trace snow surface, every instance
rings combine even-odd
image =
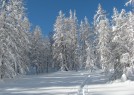
[[[134,95],[134,82],[129,80],[124,82],[121,82],[121,80],[116,81],[112,82],[108,82],[109,80],[108,76],[106,76],[104,75],[106,74],[101,71],[96,71],[92,73],[88,74],[90,73],[87,71],[81,71],[77,72],[73,71],[69,71],[65,72],[57,72],[49,74],[38,75],[34,75],[24,76],[14,79],[7,79],[3,81],[0,81],[0,95]]]
[[[66,95],[74,93],[77,93],[78,89],[80,85],[83,81],[86,76],[87,76],[88,72],[86,71],[74,72],[76,71],[70,71],[66,72],[58,72],[49,74],[30,76],[24,76],[20,78],[15,79],[5,80],[0,82],[0,95]]]
[[[101,71],[100,71],[90,74],[90,76],[87,83],[86,83],[81,92],[79,95],[134,95],[134,83],[133,81],[129,81],[128,79],[126,82],[124,77],[126,76],[123,76],[123,82],[120,78],[120,80],[115,80],[117,81],[110,82],[108,76],[107,76]]]

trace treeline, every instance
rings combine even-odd
[[[59,12],[59,16],[57,17],[56,22],[54,25],[54,30],[53,41],[54,39],[53,48],[53,54],[55,62],[56,68],[57,66],[62,70],[74,70],[83,69],[83,68],[91,70],[91,71],[95,69],[102,69],[106,72],[108,73],[109,71],[114,70],[114,72],[112,76],[111,77],[112,79],[116,79],[121,78],[122,74],[127,74],[127,67],[129,67],[133,66],[134,50],[134,26],[133,22],[134,20],[134,16],[133,11],[126,12],[123,8],[120,12],[115,8],[113,8],[113,14],[110,19],[109,17],[108,19],[106,11],[102,9],[101,5],[99,4],[95,16],[94,14],[93,24],[90,25],[88,21],[87,17],[86,17],[82,20],[80,24],[78,22],[75,10],[74,12],[70,11],[70,13],[69,17],[66,17],[62,11]]]
[[[30,72],[33,73],[39,73],[48,72],[49,66],[51,65],[52,61],[52,53],[50,41],[48,37],[44,37],[41,30],[39,26],[36,26],[33,32],[30,31],[31,25],[26,15],[23,0],[0,0],[0,76],[1,78],[5,77],[9,77],[10,78],[15,76],[19,74],[26,74]]]
[[[0,72],[1,78],[6,77],[13,77],[19,74],[28,74],[29,72],[38,74],[39,73],[49,72],[51,70],[60,70],[64,71],[73,70],[87,69],[91,70],[98,69],[102,69],[108,73],[112,68],[114,70],[113,79],[120,78],[125,71],[126,67],[133,65],[134,53],[134,26],[133,22],[134,20],[134,16],[133,11],[126,12],[124,8],[119,12],[115,7],[113,10],[113,15],[109,19],[105,10],[104,11],[99,3],[99,5],[93,20],[93,24],[89,24],[87,17],[80,21],[78,21],[75,10],[74,12],[70,10],[68,18],[61,10],[58,15],[54,26],[53,33],[47,37],[44,37],[41,30],[39,26],[35,27],[34,31],[30,31],[31,25],[26,15],[25,9],[23,4],[23,0],[0,0],[0,59]]]

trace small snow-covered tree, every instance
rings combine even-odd
[[[45,67],[41,64],[44,64],[44,62],[42,61],[44,57],[44,50],[43,50],[45,46],[44,47],[42,33],[40,27],[38,26],[36,26],[31,39],[31,43],[30,54],[30,58],[31,66],[35,68],[36,70],[36,74],[41,73],[42,70],[41,69],[41,65],[42,67],[42,68]]]
[[[28,66],[32,67],[30,69],[30,73],[32,73],[33,75],[33,73],[37,74],[47,72],[47,74],[50,67],[51,69],[52,57],[52,53],[50,41],[48,37],[44,37],[42,33],[41,28],[38,26],[36,26],[30,37],[30,52],[29,50],[30,65]]]

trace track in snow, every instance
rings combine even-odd
[[[0,81],[0,95],[77,95],[78,92],[80,87],[82,87],[81,92],[79,95],[134,95],[134,82],[132,81],[121,82],[107,83],[108,82],[108,78],[103,72],[99,71],[94,72],[89,74],[89,72],[87,71],[81,71],[77,72],[69,71],[67,72],[59,72],[48,74],[41,75],[37,75],[31,76],[33,75],[25,76],[21,77],[21,78],[6,80],[4,82]],[[86,79],[86,82],[83,81]],[[83,94],[83,90],[84,88],[84,92]],[[91,77],[86,77],[89,76]],[[82,84],[83,83],[85,84]]]

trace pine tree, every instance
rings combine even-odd
[[[102,69],[104,69],[104,71],[107,67],[109,62],[108,61],[110,56],[109,45],[111,35],[110,30],[111,32],[110,27],[110,25],[108,19],[106,17],[106,13],[102,8],[100,4],[99,4],[97,12],[95,16],[94,17],[94,26],[97,38],[97,42],[95,43],[97,43],[97,47],[98,59],[97,59],[101,65]]]
[[[34,30],[33,34],[31,38],[31,42],[30,55],[30,59],[31,65],[34,69],[35,67],[36,72],[35,70],[36,74],[40,73],[41,68],[40,68],[42,64],[42,57],[45,57],[41,54],[45,52],[43,51],[42,50],[43,46],[44,47],[43,43],[42,39],[43,41],[41,30],[39,26],[36,26]],[[44,67],[43,65],[42,67]]]
[[[67,41],[69,46],[68,47],[69,52],[68,55],[69,53],[68,57],[70,57],[67,59],[71,61],[69,63],[68,61],[70,67],[68,67],[72,70],[77,70],[79,67],[79,63],[80,65],[79,60],[79,50],[78,35],[78,21],[76,16],[76,12],[74,11],[73,13],[70,9],[70,16],[68,20],[67,18],[68,25],[65,26],[67,30],[65,30],[69,33],[68,34],[67,33],[68,37]]]
[[[68,68],[66,68],[65,57],[65,38],[64,23],[64,18],[65,20],[64,15],[61,10],[59,13],[59,15],[56,20],[56,22],[54,26],[54,30],[55,34],[53,36],[54,41],[53,46],[54,59],[57,59],[57,63],[58,63],[61,70],[64,70]]]
[[[46,36],[43,42],[44,44],[44,49],[42,51],[42,55],[45,56],[41,58],[44,60],[43,62],[45,66],[44,65],[45,68],[43,69],[46,69],[47,74],[49,72],[49,68],[51,70],[53,62],[52,53],[52,49],[50,41],[51,40],[47,37]],[[43,53],[43,51],[44,51],[44,52]]]
[[[88,22],[87,16],[86,18],[85,16],[84,21],[85,22],[81,21],[79,32],[80,37],[79,35],[80,42],[79,40],[80,48],[80,65],[82,65],[82,67],[85,67],[89,69],[91,65],[91,64],[94,65],[92,63],[90,64],[91,61],[89,57],[93,56],[94,54],[89,51],[92,51],[93,49],[93,39],[94,33],[93,33],[91,28]],[[93,60],[95,59],[94,57]]]
[[[124,55],[124,54],[129,52],[129,36],[128,34],[130,33],[127,33],[126,28],[127,22],[126,24],[128,17],[124,9],[120,12],[122,13],[118,13],[118,12],[114,7],[114,15],[112,16],[113,18],[113,35],[112,39],[111,48],[112,57],[114,64],[114,79],[122,78],[121,77],[123,73],[124,66],[125,65],[121,63],[121,56]]]
[[[23,25],[25,15],[24,12],[23,1],[19,0],[2,0],[3,4],[1,8],[1,14],[0,18],[1,20],[0,31],[1,41],[0,39],[1,47],[1,51],[0,49],[1,55],[1,61],[4,66],[5,64],[5,68],[6,68],[4,77],[12,77],[17,74],[25,73],[27,68],[27,64],[23,62],[26,61],[23,59],[25,50],[24,45],[26,45],[27,47],[28,39],[26,31],[23,30],[25,29],[29,29],[24,26]],[[25,58],[28,59],[28,57]]]
[[[59,14],[59,16],[58,16],[55,24],[54,27],[55,34],[53,36],[54,42],[53,46],[54,50],[53,49],[54,53],[54,58],[57,58],[58,60],[56,61],[60,63],[59,68],[60,66],[61,70],[74,70],[74,69],[76,70],[79,64],[78,57],[79,55],[78,51],[79,53],[78,46],[79,48],[78,43],[78,27],[76,14],[75,12],[73,13],[70,9],[70,16],[65,18],[64,15],[64,13],[63,15],[61,11]]]

